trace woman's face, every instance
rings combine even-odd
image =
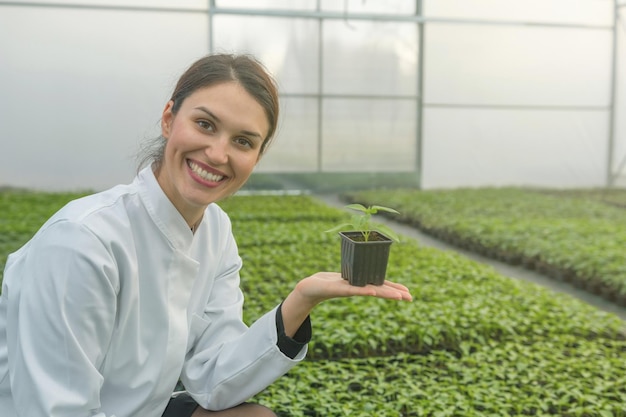
[[[237,191],[248,178],[259,159],[262,144],[269,130],[269,122],[262,106],[236,82],[225,82],[198,90],[186,98],[176,114],[172,114],[173,101],[168,102],[162,115],[162,134],[167,140],[163,161],[156,175],[158,182],[168,197],[185,218],[190,225],[198,221],[207,205],[230,195]]]

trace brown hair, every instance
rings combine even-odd
[[[238,83],[262,106],[268,119],[269,127],[267,136],[264,140],[260,151],[261,155],[265,152],[275,134],[278,122],[279,110],[278,93],[276,83],[267,70],[260,62],[250,55],[218,54],[212,54],[199,59],[188,68],[178,80],[171,98],[173,102],[172,113],[176,114],[185,99],[199,89],[220,83],[233,81]],[[140,167],[152,162],[161,164],[166,142],[165,138],[161,136],[150,142],[147,147],[141,151],[140,160]]]

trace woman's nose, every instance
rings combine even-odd
[[[209,159],[212,164],[217,165],[226,164],[228,161],[228,150],[229,140],[226,136],[220,135],[212,138],[205,149],[205,153]]]

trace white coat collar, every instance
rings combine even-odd
[[[136,180],[141,198],[149,214],[154,222],[174,247],[185,252],[190,248],[194,236],[184,218],[168,198],[158,183],[151,166],[142,169],[137,176]]]

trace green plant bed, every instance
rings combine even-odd
[[[521,335],[529,338],[565,335],[573,335],[585,339],[607,338],[617,340],[624,339],[623,323],[615,316],[602,312],[566,295],[557,295],[536,285],[511,280],[498,274],[490,268],[468,260],[458,255],[421,247],[409,240],[396,245],[390,257],[388,274],[390,279],[403,283],[411,289],[415,300],[411,303],[391,303],[387,301],[367,298],[334,300],[317,307],[313,318],[316,334],[310,348],[310,357],[315,359],[350,358],[396,354],[400,352],[425,353],[439,349],[461,352],[465,343],[501,342],[511,340]],[[248,296],[245,309],[246,319],[249,323],[280,302],[300,278],[321,270],[337,270],[340,262],[336,249],[338,242],[311,244],[303,242],[280,247],[269,256],[266,247],[245,247],[240,250],[245,264],[241,274],[244,291]]]
[[[246,195],[244,196],[234,196],[226,199],[219,202],[218,205],[228,212],[233,223],[243,220],[272,221],[303,221],[316,220],[333,222],[345,216],[345,214],[322,203],[309,196],[303,195]]]
[[[520,189],[505,188],[501,189],[468,189],[428,191],[404,190],[352,193],[345,196],[348,202],[365,202],[383,199],[396,207],[402,214],[400,219],[453,244],[514,264],[521,264],[548,274],[557,279],[564,279],[615,302],[626,305],[626,264],[624,260],[624,249],[626,245],[626,210],[594,199],[580,198],[578,194],[560,193],[556,196],[548,193]]]
[[[39,192],[15,189],[2,189],[0,193],[0,284],[1,286],[7,256],[27,242],[44,222],[57,210],[71,200],[88,194],[87,192],[75,193],[59,193]]]
[[[543,189],[535,190],[537,192],[558,197],[564,197],[588,200],[593,200],[617,207],[626,208],[626,188],[593,188],[589,189],[576,189],[570,190],[566,189],[560,190],[547,190]]]
[[[553,339],[529,340],[522,338],[503,343],[491,342],[476,346],[473,352],[460,355],[454,352],[436,351],[423,355],[401,354],[386,358],[376,357],[352,360],[305,362],[257,396],[257,400],[274,409],[281,416],[413,416],[497,416],[622,417],[626,415],[623,406],[626,400],[626,364],[623,360],[624,345],[618,342],[608,341],[601,343],[577,339],[569,335]]]
[[[548,416],[624,417],[623,406],[626,400],[624,323],[613,315],[599,311],[570,297],[551,293],[535,285],[509,280],[489,268],[452,253],[422,247],[405,237],[390,254],[388,278],[409,286],[414,297],[413,303],[400,303],[372,298],[355,298],[331,300],[319,306],[312,315],[313,335],[307,359],[256,398],[283,416],[512,416],[525,415]],[[322,232],[346,215],[342,211],[319,205],[308,197],[232,197],[221,204],[233,218],[233,228],[244,264],[240,279],[245,296],[244,318],[249,324],[280,302],[301,278],[321,270],[339,270],[339,238]],[[5,240],[0,249],[8,251],[12,240],[27,241],[49,215],[66,202],[67,198],[46,194],[43,198],[23,199],[4,195],[0,200],[15,206],[0,222]]]

